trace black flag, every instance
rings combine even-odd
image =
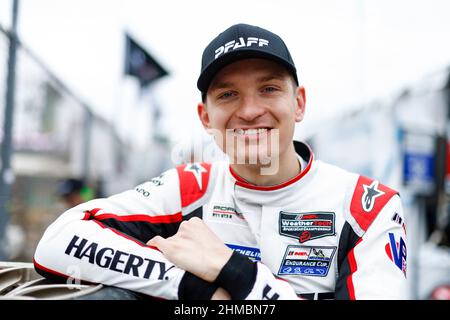
[[[127,34],[125,34],[126,38],[125,70],[125,74],[137,77],[142,88],[147,85],[148,85],[154,81],[168,74],[168,73],[151,55],[134,40]]]

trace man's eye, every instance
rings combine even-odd
[[[277,91],[277,88],[269,86],[270,87],[266,87],[262,90],[265,92],[269,93]]]
[[[233,97],[235,95],[231,92],[226,92],[224,93],[220,95],[219,94],[219,99],[225,99]]]

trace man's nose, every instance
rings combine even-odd
[[[261,116],[266,112],[264,107],[260,104],[254,96],[243,96],[236,112],[236,116],[243,120],[247,122],[251,122]]]

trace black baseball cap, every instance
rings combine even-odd
[[[214,39],[209,44],[205,49],[202,56],[201,72],[196,85],[204,97],[214,76],[224,67],[229,64],[243,59],[254,58],[262,58],[272,60],[281,64],[293,75],[294,79],[298,86],[298,81],[296,68],[287,46],[279,36],[265,29],[256,26],[245,24],[237,24],[230,27],[221,33]]]
[[[78,192],[82,190],[85,185],[83,180],[73,178],[69,178],[60,182],[60,183],[57,188],[57,195],[62,196],[60,197],[65,197],[69,195],[74,192]]]

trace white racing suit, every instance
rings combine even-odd
[[[74,279],[120,287],[163,299],[209,299],[218,286],[202,280],[170,263],[160,251],[146,245],[147,241],[156,235],[167,237],[175,234],[181,222],[195,216],[202,219],[234,253],[220,285],[230,292],[233,299],[406,299],[406,234],[401,203],[397,192],[378,182],[314,159],[313,153],[306,144],[294,142],[296,151],[305,164],[298,176],[280,185],[266,187],[251,185],[235,174],[227,162],[186,164],[167,171],[160,176],[122,193],[103,199],[95,199],[68,210],[48,227],[37,247],[34,259],[35,268],[40,274],[53,279]]]

